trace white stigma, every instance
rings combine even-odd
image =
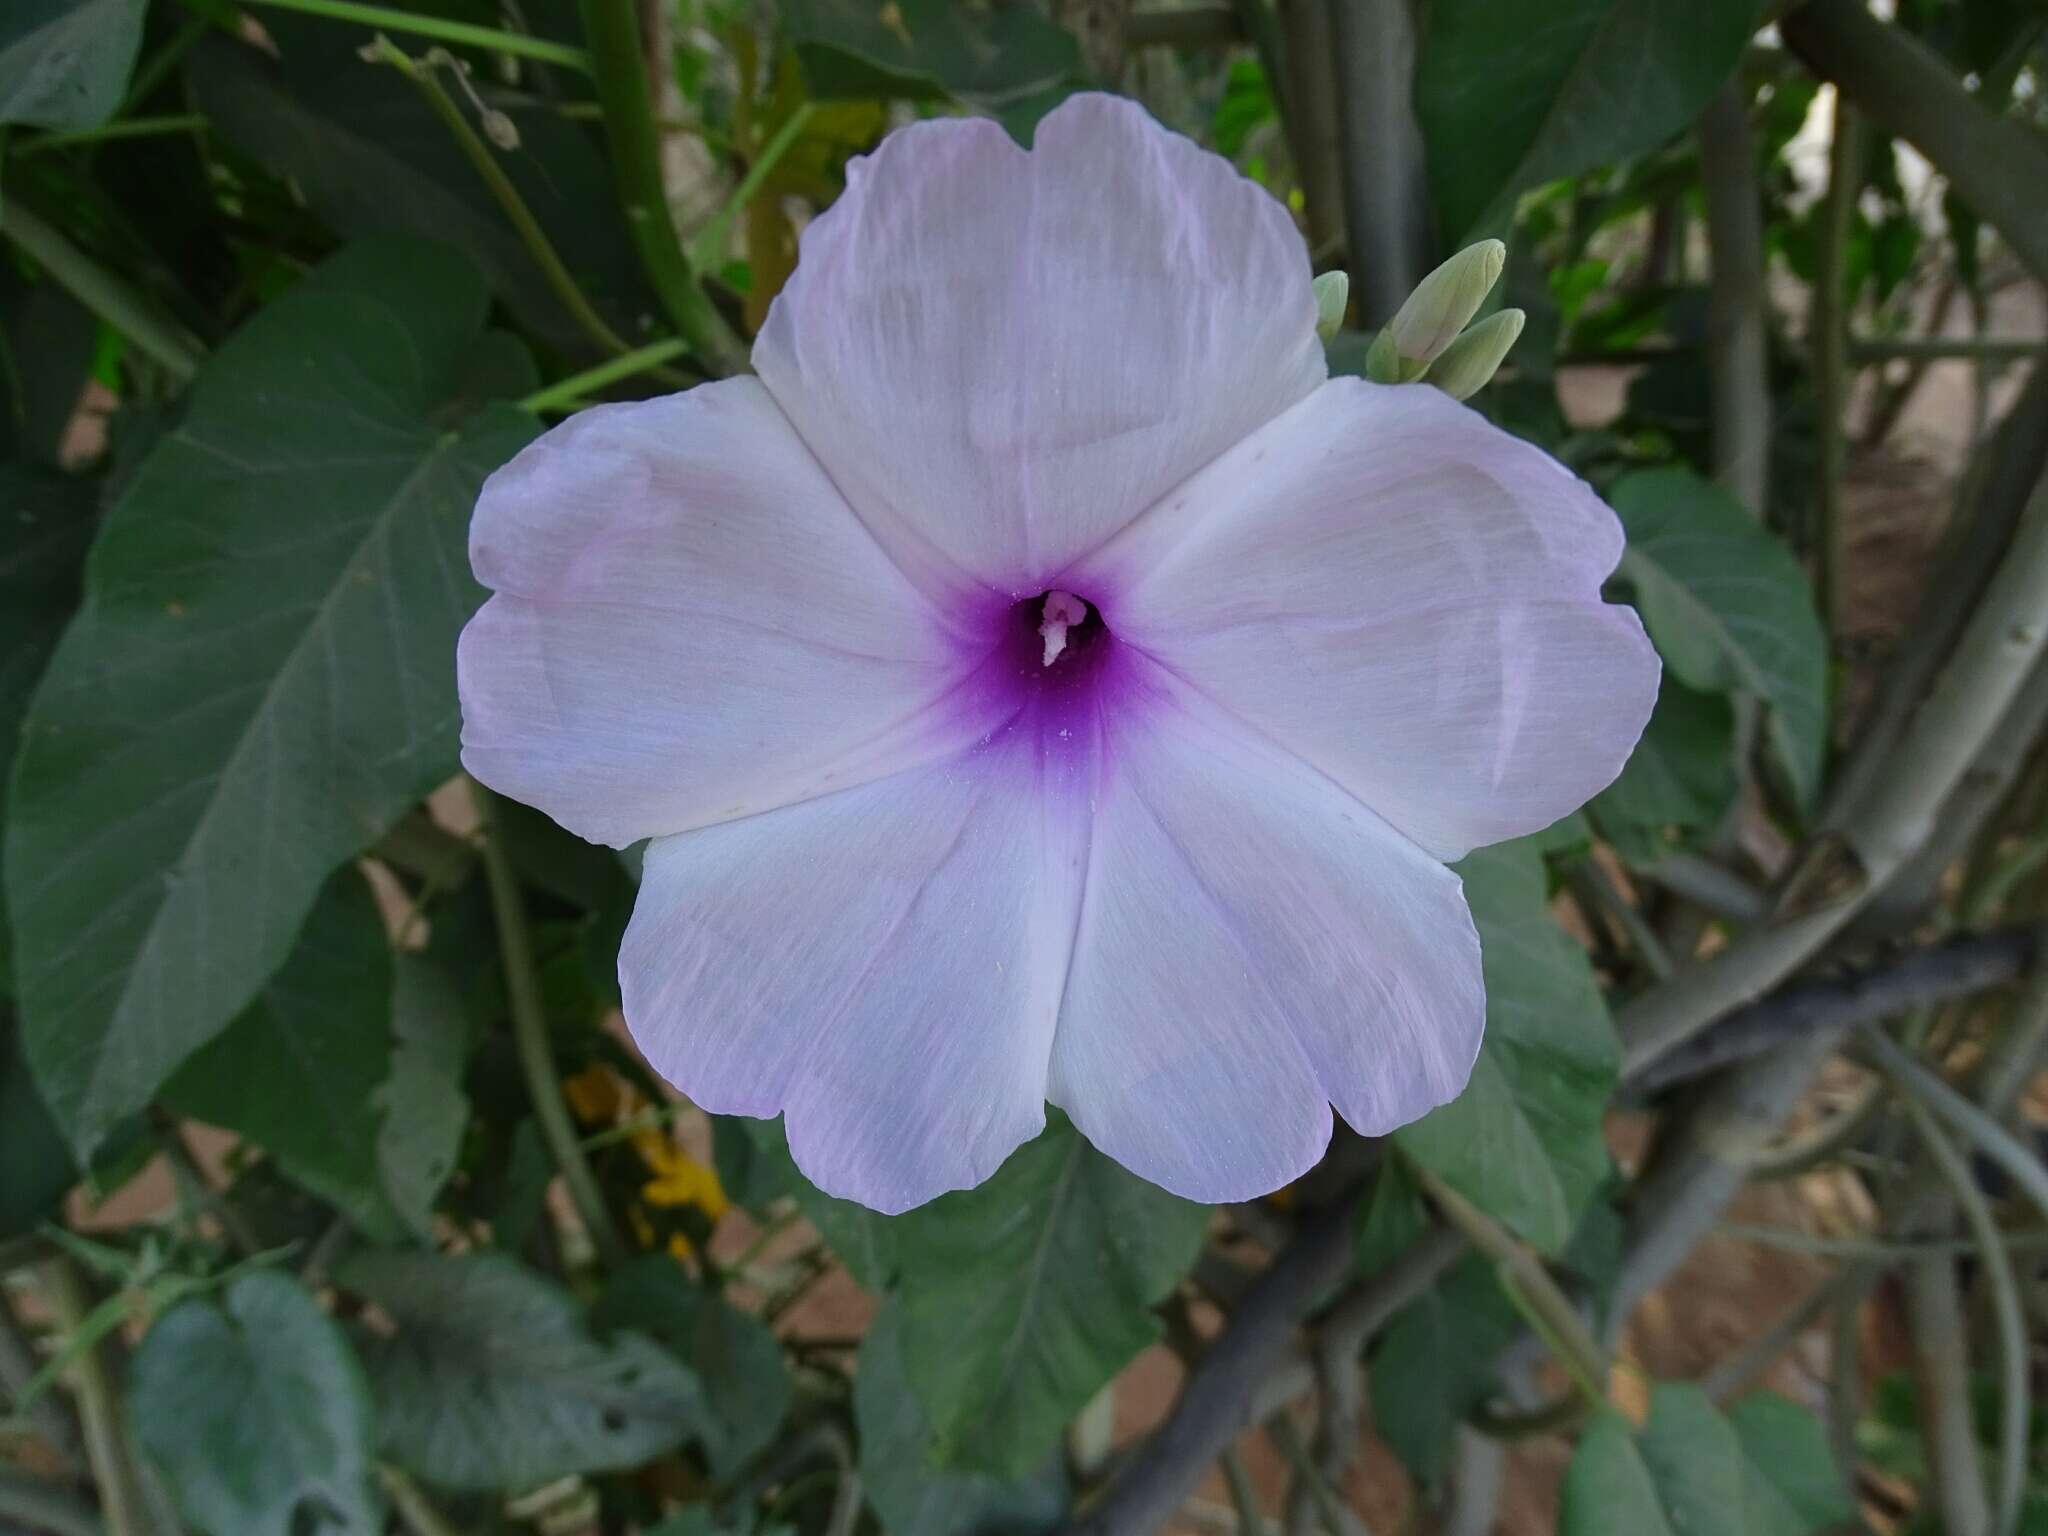
[[[1050,667],[1066,649],[1068,630],[1084,621],[1088,612],[1086,604],[1070,593],[1054,590],[1047,593],[1039,629],[1043,642],[1043,665]]]

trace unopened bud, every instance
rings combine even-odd
[[[1430,364],[1446,351],[1474,317],[1503,270],[1507,248],[1498,239],[1480,242],[1457,253],[1425,277],[1399,309],[1386,331],[1393,349],[1404,364]]]
[[[1405,359],[1396,351],[1391,326],[1378,334],[1368,350],[1365,365],[1365,377],[1371,382],[1383,384],[1412,383],[1428,371],[1428,362]]]
[[[1429,369],[1427,380],[1455,399],[1464,400],[1489,383],[1523,329],[1526,314],[1518,308],[1503,309],[1470,327],[1445,349]]]
[[[1312,283],[1317,312],[1317,335],[1326,344],[1331,341],[1341,328],[1348,302],[1349,279],[1346,273],[1340,270],[1316,276]]]

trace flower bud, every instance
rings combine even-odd
[[[1317,311],[1317,334],[1326,345],[1341,328],[1348,302],[1349,279],[1346,273],[1340,270],[1316,276],[1312,283]]]
[[[1387,328],[1391,348],[1405,365],[1433,363],[1450,346],[1476,314],[1504,267],[1506,248],[1498,239],[1483,241],[1462,250],[1426,276],[1400,308]]]
[[[1468,398],[1490,381],[1524,327],[1525,313],[1516,307],[1501,310],[1470,327],[1446,348],[1430,367],[1427,380],[1458,401]]]

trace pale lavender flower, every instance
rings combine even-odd
[[[1200,1201],[1254,1197],[1304,1172],[1327,1145],[1333,1105],[1361,1133],[1384,1133],[1458,1094],[1476,1057],[1484,1012],[1477,937],[1448,859],[1549,825],[1613,779],[1641,732],[1659,669],[1635,615],[1600,598],[1623,542],[1615,517],[1579,479],[1435,389],[1327,379],[1305,249],[1283,208],[1227,165],[1114,97],[1077,96],[1045,119],[1028,154],[989,121],[920,122],[849,167],[845,194],[804,233],[799,264],[753,350],[758,375],[575,415],[490,478],[475,512],[471,560],[493,596],[461,637],[464,761],[475,777],[600,843],[653,839],[619,965],[626,1020],[653,1067],[708,1111],[786,1118],[792,1154],[820,1188],[893,1212],[987,1178],[1058,1103],[1097,1147],[1146,1178]]]

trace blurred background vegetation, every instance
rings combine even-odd
[[[0,16],[0,748],[6,872],[0,967],[0,1530],[129,1536],[355,1533],[1356,1532],[1780,1536],[1825,1532],[2048,1533],[2048,1421],[2035,1405],[2048,1322],[2044,918],[2048,905],[2047,165],[2040,0],[1235,0],[780,0],[8,0]],[[1461,865],[1486,947],[1489,1041],[1466,1096],[1381,1143],[1341,1134],[1323,1168],[1257,1205],[1204,1211],[1140,1184],[1056,1120],[985,1186],[888,1220],[810,1189],[771,1122],[709,1121],[649,1076],[618,1027],[615,958],[638,867],[459,777],[452,641],[477,602],[464,537],[480,479],[553,420],[734,370],[851,158],[920,114],[983,112],[1015,134],[1077,88],[1117,89],[1232,161],[1294,212],[1316,267],[1352,279],[1331,369],[1360,373],[1375,329],[1436,261],[1485,236],[1512,252],[1496,298],[1529,316],[1507,368],[1472,403],[1599,486],[1629,534],[1613,595],[1637,604],[1667,666],[1655,717],[1624,776],[1578,816]]]

